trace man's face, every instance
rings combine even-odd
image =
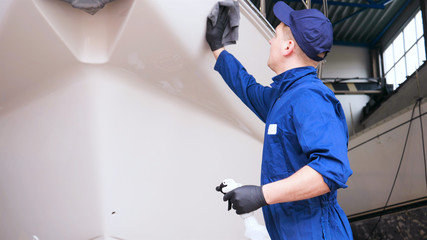
[[[274,72],[278,63],[279,64],[281,59],[283,56],[283,51],[285,47],[286,41],[291,38],[286,36],[289,35],[285,33],[285,28],[290,28],[283,23],[281,23],[276,27],[276,31],[275,35],[269,42],[271,46],[270,49],[270,53],[269,58],[267,64]]]

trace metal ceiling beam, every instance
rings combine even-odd
[[[370,9],[370,8],[377,9],[384,9],[386,4],[384,3],[376,3],[372,1],[367,1],[370,3],[368,4],[363,4],[346,2],[330,1],[328,1],[328,4],[331,5],[335,5],[351,7],[367,8]],[[323,4],[323,1],[321,0],[311,0],[311,3],[319,4]],[[288,2],[299,2],[302,0],[285,0]]]
[[[372,46],[374,46],[382,37],[385,33],[396,20],[407,6],[408,6],[411,1],[412,0],[406,0],[404,4],[400,7],[398,11],[389,22],[378,35],[370,44]]]
[[[350,18],[358,14],[359,14],[364,11],[370,9],[368,8],[363,8],[355,12],[348,16],[334,22],[333,25],[335,25],[345,21]],[[375,4],[375,5],[379,5],[383,7],[381,8],[374,8],[377,9],[384,9],[386,5],[393,1],[394,0],[384,0],[380,2]],[[373,2],[371,1],[367,0],[370,2]]]
[[[336,94],[378,94],[382,92],[382,86],[377,83],[342,83],[324,82],[325,85],[329,88]]]
[[[349,46],[352,47],[362,47],[367,48],[371,46],[372,45],[370,45],[366,43],[353,42],[347,41],[340,41],[334,40],[333,43],[333,45]]]
[[[359,10],[339,20],[338,20],[332,24],[335,25],[345,21],[350,18],[361,13],[362,12],[368,9],[369,8],[363,8]]]

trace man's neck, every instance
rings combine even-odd
[[[287,63],[283,62],[274,69],[272,69],[276,74],[277,75],[278,75],[286,71],[297,68],[304,67],[312,67],[316,68],[318,64],[314,65],[305,63],[298,61],[288,61],[286,62]]]

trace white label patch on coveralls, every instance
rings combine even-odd
[[[277,124],[270,124],[268,128],[268,130],[267,134],[270,135],[276,135],[277,133]]]

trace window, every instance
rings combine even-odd
[[[406,80],[406,76],[412,75],[423,63],[426,59],[422,18],[421,11],[418,11],[416,15],[410,20],[403,30],[399,32],[397,36],[385,50],[383,53],[384,75],[388,84],[393,84],[395,89],[403,82]]]

